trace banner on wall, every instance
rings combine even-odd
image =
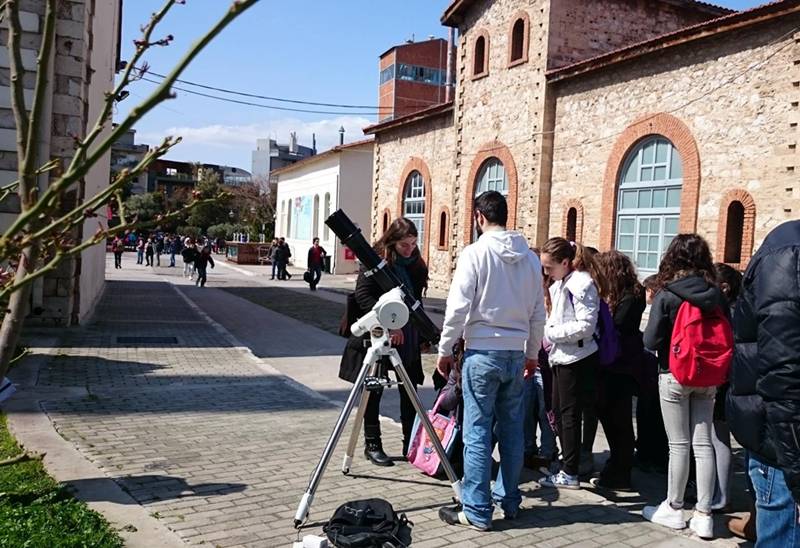
[[[311,196],[296,197],[294,203],[294,216],[295,222],[293,228],[294,233],[293,238],[300,239],[311,240],[313,227],[313,215],[312,202],[313,200]]]

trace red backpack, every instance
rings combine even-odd
[[[679,383],[686,386],[699,387],[719,386],[726,382],[733,355],[733,332],[730,322],[720,307],[716,307],[713,311],[705,312],[700,308],[687,301],[683,301],[678,311],[671,336],[669,366],[670,371]]]

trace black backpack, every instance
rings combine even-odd
[[[329,522],[323,527],[323,531],[336,548],[405,548],[411,545],[411,527],[413,523],[409,522],[405,514],[399,515],[395,512],[391,504],[383,499],[375,498],[348,502],[337,508]]]

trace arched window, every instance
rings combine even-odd
[[[478,171],[475,187],[475,197],[487,191],[499,191],[504,197],[508,198],[508,181],[504,165],[498,158],[492,157],[487,160],[483,163]],[[472,232],[472,241],[478,240],[477,227],[474,224]]]
[[[286,237],[288,238],[292,237],[292,210],[294,206],[293,202],[290,198],[287,202],[287,218]]]
[[[327,219],[331,214],[331,193],[326,193],[324,197],[324,217],[327,221]],[[330,238],[330,230],[327,224],[324,224],[323,235],[324,233],[323,239],[327,242]]]
[[[390,214],[388,210],[385,210],[383,214],[382,221],[382,233],[385,233],[388,228],[390,221]]]
[[[512,29],[511,38],[510,62],[512,63],[523,60],[525,56],[525,48],[526,22],[523,18],[519,18],[515,22]]]
[[[498,158],[490,158],[484,162],[478,172],[475,196],[478,196],[485,191],[494,190],[499,192],[507,197],[508,193],[508,181],[503,163]]]
[[[312,233],[312,238],[318,237],[319,233],[319,225],[320,203],[320,199],[319,195],[314,195],[313,208]]]
[[[482,35],[477,38],[475,42],[474,48],[473,71],[473,76],[483,75],[487,71],[486,63],[487,57],[487,42],[486,37]]]
[[[440,212],[439,227],[438,249],[442,250],[446,250],[448,246],[448,235],[449,221],[447,209]]]
[[[666,248],[678,232],[683,174],[682,162],[679,154],[671,142],[659,135],[642,140],[626,157],[619,185],[617,215],[616,248],[629,255],[641,273],[652,273],[656,271]]]
[[[724,263],[741,263],[742,255],[742,247],[744,232],[744,225],[745,209],[743,204],[739,201],[733,201],[728,205],[727,212],[727,222],[725,236]]]
[[[423,249],[424,240],[425,212],[425,187],[423,178],[419,171],[414,170],[410,173],[406,181],[403,199],[403,216],[407,218],[413,222],[417,228],[418,234],[418,248]]]
[[[570,207],[567,213],[567,218],[565,238],[571,242],[577,242],[577,222],[578,212],[575,207]]]

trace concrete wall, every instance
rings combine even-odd
[[[334,201],[331,213],[337,209],[342,208],[355,224],[361,228],[365,238],[369,238],[371,227],[372,186],[374,151],[374,147],[344,149],[339,154],[341,165],[338,195]],[[333,269],[335,274],[344,274],[357,272],[358,266],[355,260],[346,258],[344,245],[331,233],[331,238],[335,239],[336,256],[334,260]]]
[[[721,260],[721,243],[724,238],[724,220],[720,215],[731,196],[751,196],[755,207],[754,250],[773,227],[800,214],[800,185],[797,178],[798,162],[797,151],[800,91],[800,32],[800,16],[792,16],[744,31],[733,32],[647,56],[631,62],[558,84],[554,162],[552,180],[551,233],[564,234],[562,219],[570,201],[582,204],[584,228],[583,242],[604,248],[612,240],[616,184],[612,175],[641,136],[671,132],[689,154],[696,147],[697,160],[684,157],[684,198],[681,205],[681,231],[696,230],[707,238],[717,259]]]
[[[119,9],[119,0],[96,0],[87,5],[85,14],[87,22],[92,22],[86,29],[87,33],[92,31],[94,47],[89,53],[89,61],[93,76],[86,92],[85,99],[90,126],[100,113],[107,92],[113,88],[116,62],[116,46],[121,22],[118,17]],[[78,323],[83,322],[91,313],[103,290],[105,269],[105,243],[86,250],[82,253],[80,262]],[[110,152],[107,152],[85,177],[85,196],[90,197],[98,193],[109,184],[110,162]],[[99,221],[106,225],[105,208],[101,208],[98,219],[89,219],[85,222],[83,232],[84,239],[90,237],[97,231]],[[107,126],[99,139],[107,137],[111,128]],[[89,11],[93,3],[95,12]]]

